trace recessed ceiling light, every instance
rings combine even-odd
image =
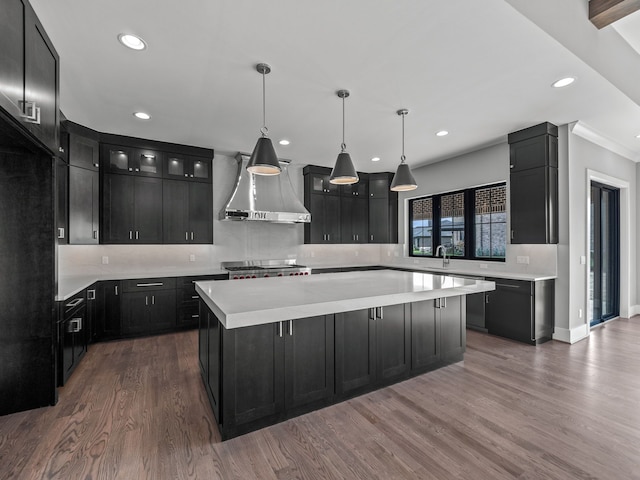
[[[436,132],[436,136],[443,137],[441,136],[445,136],[449,134],[449,132],[445,130],[441,130],[441,131]]]
[[[576,79],[575,77],[565,77],[554,82],[552,85],[555,88],[560,88],[565,87],[573,83]]]
[[[380,157],[375,157],[371,158],[372,163],[373,162],[377,162],[380,161]]]
[[[144,120],[148,120],[152,117],[150,115],[144,112],[136,112],[133,114],[136,118]]]
[[[130,34],[123,34],[118,34],[118,40],[125,46],[132,49],[137,50],[144,50],[147,46],[144,40],[136,35]]]
[[[290,144],[290,141],[285,139],[283,139],[279,141],[279,144],[285,146]]]

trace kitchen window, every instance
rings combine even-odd
[[[506,252],[507,227],[506,222],[506,184],[502,183],[413,199],[409,201],[410,227],[409,235],[411,246],[410,256],[419,257],[433,257],[437,246],[444,245],[449,256],[460,259],[504,261]]]

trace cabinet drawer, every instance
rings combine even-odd
[[[176,280],[174,277],[166,278],[150,278],[129,280],[125,280],[122,282],[123,286],[122,287],[124,292],[136,292],[148,290],[161,290],[176,289]]]
[[[198,325],[199,321],[199,305],[197,302],[187,306],[185,305],[178,308],[177,326],[194,326]]]
[[[195,282],[201,281],[228,280],[230,276],[226,273],[222,274],[209,275],[197,276],[193,276],[181,277],[177,278],[179,287],[194,287]]]
[[[501,289],[515,293],[533,295],[534,291],[534,282],[522,280],[517,280],[497,278],[487,278],[487,280],[495,282],[496,286],[496,290]]]
[[[85,289],[72,297],[62,302],[61,303],[64,314],[64,320],[66,320],[78,310],[84,306],[86,302],[85,293]]]

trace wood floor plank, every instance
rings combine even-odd
[[[469,330],[464,361],[377,391],[222,443],[199,373],[196,331],[91,345],[90,350],[59,395],[59,405],[0,417],[0,479],[126,479],[237,479],[241,480],[320,479],[418,479],[495,480],[640,479],[640,317],[617,320],[593,331],[588,339],[573,345],[551,342],[534,347]]]

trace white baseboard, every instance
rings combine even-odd
[[[640,314],[640,305],[633,305],[629,307],[629,311],[628,318],[630,318],[636,315]]]
[[[563,342],[572,344],[587,337],[589,332],[589,328],[588,325],[584,324],[571,329],[567,329],[555,327],[554,333],[552,337],[554,341],[555,340],[561,341]]]

